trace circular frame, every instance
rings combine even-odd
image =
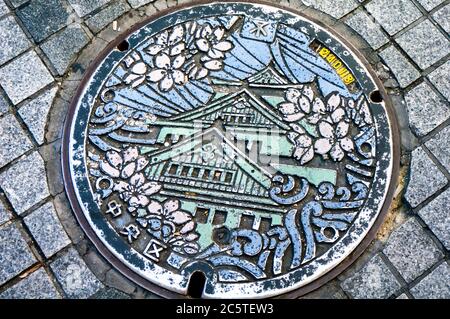
[[[101,254],[117,269],[127,277],[141,286],[164,297],[175,298],[183,298],[184,296],[161,287],[147,280],[126,266],[109,250],[92,229],[78,201],[71,174],[70,163],[70,154],[69,147],[73,125],[72,124],[79,101],[87,85],[97,68],[112,51],[132,34],[146,25],[170,13],[192,7],[212,3],[208,1],[199,1],[177,6],[160,12],[139,23],[120,35],[101,52],[94,60],[86,72],[80,85],[70,105],[64,128],[62,148],[62,162],[64,183],[69,200],[76,217],[82,228]],[[370,65],[360,53],[340,35],[335,32],[313,18],[289,8],[265,2],[257,2],[259,4],[268,5],[288,12],[303,18],[317,25],[329,33],[349,50],[359,63],[361,65],[367,66],[366,70],[371,79],[381,91],[385,106],[386,114],[391,125],[392,135],[392,172],[382,208],[367,234],[352,252],[336,266],[315,280],[295,290],[276,296],[276,298],[291,298],[298,297],[318,288],[341,273],[357,259],[372,241],[382,223],[391,203],[396,186],[399,168],[400,139],[397,121],[390,100],[381,83],[372,70]],[[256,2],[244,1],[240,1],[236,3],[253,4]],[[235,1],[221,1],[221,3],[235,3]]]

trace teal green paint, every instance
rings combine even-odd
[[[282,173],[290,175],[294,175],[308,179],[309,182],[317,186],[323,182],[329,182],[335,185],[336,181],[337,172],[333,170],[318,168],[314,168],[298,166],[281,164],[277,163],[271,163],[270,165]]]

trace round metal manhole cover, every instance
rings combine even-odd
[[[122,37],[93,63],[71,107],[64,138],[64,178],[71,203],[83,228],[104,256],[126,275],[138,283],[163,295],[194,295],[223,298],[254,298],[303,293],[325,282],[341,271],[367,246],[390,203],[396,170],[398,144],[395,123],[382,88],[357,53],[330,31],[296,13],[264,5],[245,3],[224,3],[192,6],[178,9],[148,21]]]

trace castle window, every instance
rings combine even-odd
[[[206,208],[198,207],[197,207],[195,216],[196,220],[199,224],[206,224],[209,216],[210,210]]]
[[[227,212],[225,211],[220,210],[216,210],[214,215],[212,224],[215,225],[221,225],[225,223],[227,216]]]
[[[177,164],[171,164],[170,168],[168,172],[168,174],[172,175],[176,175],[176,173],[178,169],[179,165]]]
[[[200,170],[199,168],[195,167],[192,172],[191,177],[196,178],[198,178]]]
[[[183,166],[181,173],[181,176],[187,176],[189,172],[190,168],[189,166]]]
[[[225,183],[231,183],[232,181],[233,174],[230,172],[226,172],[225,175]]]
[[[251,215],[242,214],[241,217],[239,228],[246,229],[252,229],[255,220],[255,216]]]
[[[220,181],[220,180],[222,173],[221,171],[216,170],[214,173],[213,180],[216,181]]]
[[[205,168],[204,173],[202,177],[203,180],[210,180],[211,169],[210,171],[210,169],[206,169]]]

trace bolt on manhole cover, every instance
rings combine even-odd
[[[104,256],[126,275],[141,285],[166,296],[187,295],[224,298],[269,297],[293,292],[304,293],[332,278],[358,256],[373,237],[390,202],[396,173],[398,143],[395,123],[382,88],[358,54],[330,31],[298,14],[265,5],[246,3],[226,3],[193,6],[176,10],[148,21],[122,37],[95,61],[73,103],[66,126],[64,149],[65,184],[73,207],[82,226]]]

